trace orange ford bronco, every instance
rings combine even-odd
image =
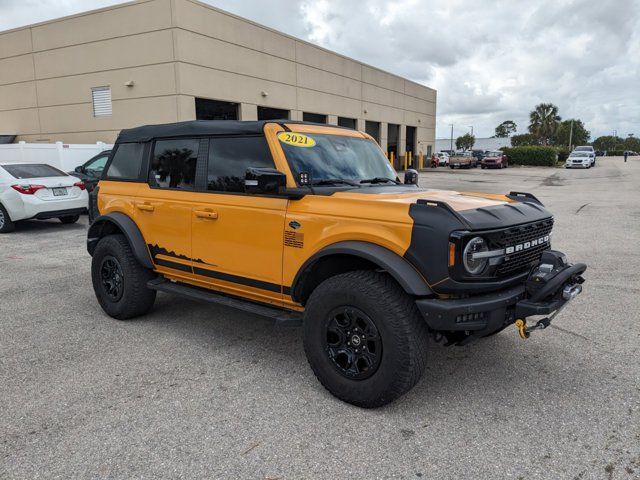
[[[414,386],[425,369],[429,334],[459,346],[492,334],[516,323],[523,338],[534,329],[547,327],[553,315],[581,291],[583,264],[569,264],[563,254],[549,249],[554,218],[532,194],[495,195],[436,190],[417,186],[417,171],[407,171],[402,183],[375,141],[365,133],[338,127],[282,120],[265,122],[195,121],[122,130],[91,200],[92,222],[88,235],[88,250],[92,257],[92,282],[98,301],[107,314],[123,321],[149,312],[159,291],[223,304],[284,321],[302,320],[305,351],[314,374],[331,393],[346,401],[364,407],[378,407],[394,400]],[[527,328],[526,316],[550,315]]]

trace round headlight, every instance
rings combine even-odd
[[[473,258],[475,254],[488,251],[488,246],[486,241],[481,237],[473,237],[467,244],[463,253],[463,263],[466,270],[473,275],[478,275],[484,270],[488,263],[488,258]]]

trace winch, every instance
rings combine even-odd
[[[539,264],[530,274],[527,279],[525,289],[527,297],[516,305],[516,318],[515,325],[521,338],[527,339],[533,331],[547,328],[555,317],[566,305],[570,301],[582,292],[582,284],[585,279],[581,276],[586,269],[586,265],[581,263],[575,264],[568,264],[565,254],[552,250],[548,250],[543,253]],[[529,328],[526,324],[526,317],[534,315],[548,315]]]

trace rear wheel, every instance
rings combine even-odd
[[[309,363],[317,378],[328,391],[344,401],[366,408],[379,407],[393,401],[411,389],[421,378],[426,365],[428,334],[426,322],[422,319],[413,301],[389,275],[372,271],[353,271],[329,278],[315,289],[306,305],[304,324],[304,346]]]
[[[133,318],[147,313],[153,306],[157,292],[147,288],[147,282],[155,277],[154,273],[141,265],[135,257],[128,242],[123,235],[109,235],[102,238],[96,246],[92,260],[92,283],[98,301],[105,312],[112,317],[121,320]]]
[[[75,223],[79,220],[80,216],[81,215],[71,215],[67,216],[64,216],[58,217],[60,221],[64,224],[71,224]]]
[[[9,233],[15,230],[15,224],[10,218],[5,208],[0,203],[0,233]]]

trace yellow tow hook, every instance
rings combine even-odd
[[[533,331],[538,330],[538,329],[542,330],[549,327],[551,323],[551,321],[555,316],[561,309],[560,307],[554,314],[547,318],[540,319],[534,326],[527,327],[525,319],[518,319],[515,321],[515,325],[518,330],[519,336],[523,339],[528,339]]]
[[[515,325],[518,330],[518,332],[519,336],[523,339],[527,339],[530,337],[530,333],[527,329],[526,324],[526,320],[522,319],[518,319],[515,321]]]

